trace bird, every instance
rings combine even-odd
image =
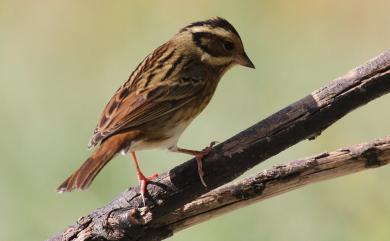
[[[184,153],[194,156],[197,162],[197,170],[201,183],[207,187],[204,177],[205,173],[202,166],[203,160],[213,148],[214,142],[201,151],[182,148],[177,145],[179,138],[195,117],[201,113],[210,101],[222,76],[234,65],[239,65],[251,68],[256,68],[245,51],[240,35],[233,26],[226,19],[219,17],[214,17],[206,20],[194,22],[181,29],[170,39],[152,52],[136,67],[127,80],[122,84],[109,101],[102,113],[88,145],[90,149],[96,149],[90,157],[57,188],[58,193],[69,192],[75,189],[83,190],[89,187],[93,180],[106,164],[119,153],[125,154],[130,153],[136,169],[142,199],[145,205],[145,195],[148,182],[158,174],[146,177],[141,170],[135,153],[141,150],[158,148],[167,149],[173,152]]]

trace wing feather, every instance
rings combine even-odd
[[[135,91],[126,96],[122,101],[118,102],[116,95],[119,95],[120,91],[113,97],[103,112],[100,123],[96,128],[94,134],[91,139],[90,146],[94,146],[106,137],[121,131],[122,130],[142,125],[167,114],[177,110],[193,100],[205,86],[205,82],[200,80],[194,81],[186,79],[186,81],[177,82],[169,81],[165,81],[159,85],[147,88],[142,91]],[[112,104],[117,106],[115,108],[111,108]],[[108,113],[110,109],[112,113]]]

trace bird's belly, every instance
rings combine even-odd
[[[162,135],[160,136],[149,139],[142,139],[131,142],[130,151],[135,151],[149,149],[156,149],[158,148],[165,149],[176,146],[179,139],[181,135],[189,124],[191,122],[190,121],[186,122],[183,122],[171,128],[166,129]]]
[[[181,135],[191,122],[207,105],[211,99],[212,93],[211,94],[203,96],[196,101],[189,103],[189,105],[184,106],[171,114],[159,119],[154,122],[148,123],[147,128],[143,129],[145,133],[145,138],[140,138],[132,142],[131,142],[129,150],[134,151],[149,149],[154,149],[158,148],[167,149],[171,147],[176,147],[178,141]]]

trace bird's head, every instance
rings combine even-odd
[[[187,47],[189,47],[199,56],[202,61],[214,66],[236,64],[252,68],[256,68],[245,52],[240,36],[233,26],[225,19],[218,17],[203,21],[195,22],[183,28],[176,36],[176,38],[186,41]]]

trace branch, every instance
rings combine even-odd
[[[161,230],[165,229],[165,233],[171,232],[174,233],[204,221],[263,200],[288,192],[315,182],[322,181],[389,164],[390,162],[390,136],[378,140],[360,144],[328,153],[322,153],[318,155],[300,160],[293,161],[287,164],[279,165],[250,176],[240,181],[228,184],[216,189],[185,205],[181,208],[165,216],[155,227]]]
[[[90,240],[94,239],[105,240],[160,240],[171,235],[171,231],[154,227],[168,214],[194,200],[201,195],[234,179],[261,162],[275,155],[293,145],[305,139],[313,139],[332,124],[354,109],[390,91],[390,51],[388,51],[331,82],[326,86],[301,99],[215,147],[207,157],[203,167],[206,173],[205,180],[209,189],[205,189],[199,180],[196,169],[196,161],[192,159],[159,176],[148,188],[147,206],[144,208],[139,193],[139,187],[126,190],[110,203],[103,207],[80,219],[73,225],[60,234],[49,240]]]

